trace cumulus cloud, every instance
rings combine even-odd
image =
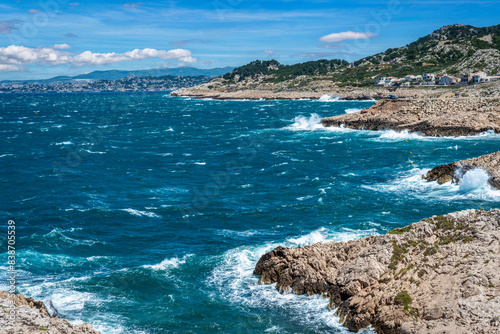
[[[54,65],[71,64],[76,66],[95,65],[106,65],[126,61],[141,60],[151,58],[158,58],[166,60],[176,60],[182,63],[195,63],[197,58],[193,58],[190,51],[185,49],[159,50],[149,48],[143,49],[137,49],[123,53],[96,53],[88,51],[78,54],[59,50],[66,50],[72,48],[67,44],[57,44],[52,47],[40,48],[30,48],[12,45],[4,48],[0,48],[0,65],[4,65],[0,71],[13,70],[11,66],[19,66],[31,64],[43,64]]]
[[[167,51],[145,48],[147,49],[136,49],[122,54],[116,53],[94,53],[90,51],[86,51],[78,55],[73,58],[74,63],[78,65],[105,65],[123,61],[140,60],[151,58],[172,59],[176,59],[184,63],[191,63],[196,62],[196,59],[191,57],[191,53],[189,50],[181,49],[175,49]]]
[[[60,50],[71,49],[71,46],[65,43],[63,44],[55,44],[52,48],[56,50]]]
[[[320,42],[331,43],[337,43],[342,42],[347,40],[351,40],[370,39],[378,35],[373,33],[367,32],[361,32],[345,31],[347,32],[334,33],[327,35],[324,36],[319,39]]]
[[[70,63],[72,59],[71,55],[67,52],[62,52],[52,48],[27,48],[23,46],[19,46],[11,45],[11,46],[0,48],[0,64],[5,65],[24,65],[34,63],[57,65]]]
[[[8,72],[19,71],[23,70],[23,67],[14,65],[0,64],[0,72]]]

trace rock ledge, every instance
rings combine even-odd
[[[36,301],[32,298],[26,298],[23,294],[13,295],[5,291],[0,291],[0,334],[10,334],[14,333],[33,334],[47,333],[50,334],[102,334],[95,330],[92,325],[88,323],[84,323],[80,325],[72,325],[68,320],[61,318],[51,317],[42,301]],[[17,317],[13,327],[8,324],[5,314],[9,309],[12,300],[17,305],[16,309]]]
[[[490,211],[467,210],[424,219],[405,227],[396,229],[382,236],[374,236],[346,242],[319,243],[299,248],[278,247],[262,256],[253,273],[260,276],[259,283],[274,284],[279,291],[300,294],[322,294],[329,299],[329,307],[336,310],[343,324],[354,332],[371,325],[377,333],[480,333],[487,334],[500,333],[500,209],[494,209]]]

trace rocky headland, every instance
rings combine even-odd
[[[414,100],[382,100],[377,102],[371,107],[360,112],[324,118],[322,120],[323,126],[343,127],[355,129],[376,130],[386,130],[390,129],[399,131],[406,130],[432,136],[451,136],[472,135],[491,130],[500,134],[500,103],[498,99],[490,98],[468,98],[466,99],[436,99]]]
[[[342,324],[354,331],[371,326],[378,333],[480,333],[487,334],[500,333],[500,210],[494,209],[490,211],[467,210],[424,219],[405,227],[396,229],[382,236],[373,236],[346,242],[319,243],[297,248],[278,247],[262,256],[253,273],[260,276],[260,283],[275,284],[278,291],[312,295],[320,294],[329,299],[329,305],[339,316]]]
[[[26,298],[23,294],[13,295],[6,291],[0,291],[0,334],[11,334],[15,333],[34,334],[46,333],[55,334],[102,334],[95,330],[91,324],[85,323],[78,325],[72,325],[68,320],[55,316],[51,316],[42,301],[36,301],[32,298]],[[6,315],[10,309],[12,300],[15,304],[17,318],[14,322],[14,327],[10,326]]]
[[[383,99],[390,95],[396,95],[400,98],[409,99],[418,99],[431,98],[436,99],[453,98],[457,92],[460,97],[470,98],[491,97],[500,97],[500,81],[485,84],[468,86],[434,86],[392,87],[381,87],[377,86],[365,87],[339,87],[330,80],[314,80],[301,87],[290,87],[290,82],[272,83],[266,83],[261,80],[248,80],[236,85],[226,85],[221,78],[216,78],[207,83],[192,87],[179,89],[171,93],[172,96],[182,96],[198,98],[208,98],[220,100],[283,100],[306,99],[318,99],[324,95],[328,95],[343,100],[378,100]]]
[[[441,184],[451,181],[459,184],[461,178],[467,171],[478,168],[485,170],[490,176],[489,181],[490,185],[499,189],[500,189],[500,151],[470,159],[458,161],[434,167],[422,177],[428,181],[436,181]]]

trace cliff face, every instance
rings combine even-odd
[[[300,294],[322,294],[329,299],[329,306],[339,314],[342,323],[354,332],[371,324],[377,333],[500,333],[500,210],[495,209],[487,212],[468,210],[437,217],[428,218],[400,229],[396,229],[383,236],[369,237],[347,242],[320,243],[298,248],[279,247],[264,255],[257,264],[253,274],[261,276],[259,282],[267,284],[277,283],[276,287],[279,291]]]
[[[322,119],[322,125],[337,127],[343,126],[347,128],[371,130],[407,130],[433,136],[449,136],[472,135],[491,130],[500,133],[500,103],[494,99],[443,100],[385,100],[379,101],[366,111],[330,117]]]
[[[490,176],[489,183],[494,187],[500,189],[500,151],[479,157],[455,162],[438,166],[429,171],[423,178],[429,181],[436,181],[440,184],[453,180],[453,181],[458,183],[460,176],[465,174],[468,171],[475,168],[480,168],[485,170]]]
[[[59,334],[102,334],[95,330],[91,324],[85,323],[78,326],[71,324],[68,320],[50,316],[42,301],[36,301],[32,298],[26,298],[23,294],[16,295],[12,295],[5,291],[0,291],[0,315],[0,334],[11,334],[15,333],[34,334],[44,333]],[[11,304],[10,301],[14,301],[17,306],[17,318],[14,323],[15,327],[10,327],[6,316],[2,316],[4,312],[8,312]]]

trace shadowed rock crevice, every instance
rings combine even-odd
[[[500,279],[500,210],[495,209],[490,211],[469,210],[428,218],[404,228],[396,229],[383,236],[374,236],[346,242],[319,243],[297,248],[278,247],[262,256],[255,267],[254,274],[260,276],[260,283],[271,284],[276,282],[276,288],[283,293],[292,292],[298,294],[322,294],[329,298],[329,306],[338,314],[343,325],[354,331],[370,326],[378,333],[500,333]]]

